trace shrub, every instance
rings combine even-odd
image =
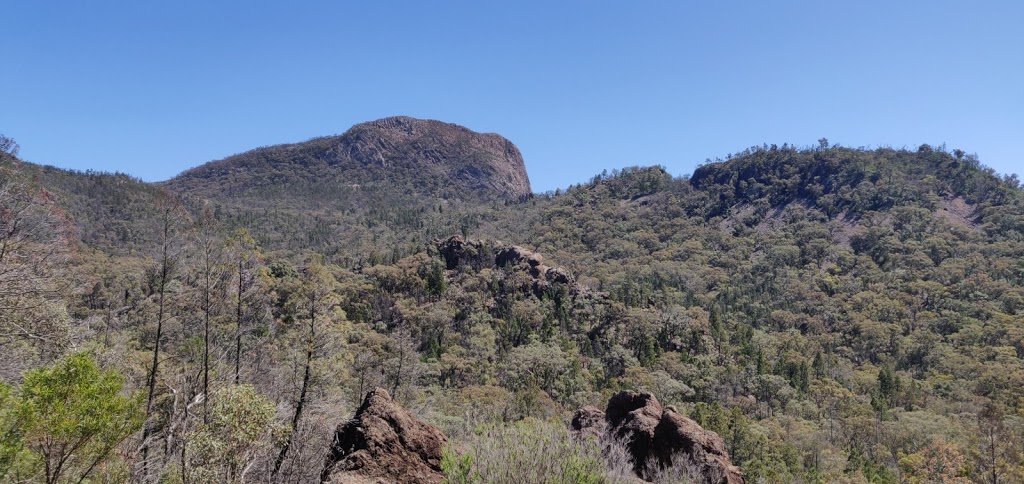
[[[78,353],[62,359],[52,366],[27,372],[17,395],[0,388],[0,401],[6,409],[0,417],[4,426],[10,429],[3,437],[0,447],[0,478],[18,481],[24,476],[35,474],[44,478],[45,482],[81,482],[102,473],[105,481],[118,472],[114,449],[127,437],[138,429],[142,421],[140,394],[130,398],[121,394],[125,380],[114,371],[102,371],[88,354]]]
[[[468,450],[460,455],[452,447],[446,450],[441,466],[447,477],[446,482],[454,484],[543,482],[548,483],[597,484],[617,481],[610,479],[603,462],[601,449],[596,441],[573,439],[567,429],[559,423],[534,419],[526,419],[513,425],[490,427],[471,437],[467,443]]]

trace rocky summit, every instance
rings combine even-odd
[[[304,196],[322,201],[338,200],[347,201],[362,194],[389,192],[434,196],[446,199],[473,200],[511,200],[530,196],[531,189],[522,155],[514,143],[499,135],[478,133],[456,124],[400,116],[385,118],[356,125],[340,135],[315,138],[305,142],[260,148],[205,164],[184,172],[166,183],[172,190],[212,200],[265,200],[268,196],[301,201]]]

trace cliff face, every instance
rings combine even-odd
[[[400,170],[429,177],[445,178],[452,184],[488,198],[494,195],[511,198],[528,195],[531,190],[522,155],[512,142],[497,134],[481,134],[454,124],[404,117],[392,117],[357,125],[341,136],[339,143],[345,150],[340,157],[342,162],[347,159],[367,167],[377,165],[390,170]]]
[[[214,200],[234,200],[300,199],[304,196],[322,198],[346,198],[369,192],[393,191],[398,193],[434,196],[449,199],[478,200],[515,199],[527,196],[532,192],[521,153],[512,142],[496,134],[482,134],[454,124],[406,117],[391,117],[356,125],[341,135],[319,138],[300,143],[261,148],[206,164],[187,171],[165,183],[173,190]]]

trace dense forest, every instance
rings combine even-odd
[[[688,177],[673,177],[660,167],[635,167],[594,176],[589,182],[551,193],[458,196],[436,178],[420,182],[407,172],[358,193],[321,182],[305,153],[287,164],[266,162],[267,148],[240,158],[274,168],[271,191],[244,183],[246,174],[215,164],[164,184],[148,184],[121,174],[71,172],[20,161],[10,146],[0,155],[0,424],[0,480],[19,482],[318,482],[333,428],[350,416],[367,392],[379,386],[425,420],[443,429],[453,443],[447,469],[489,464],[457,457],[499,442],[519,442],[534,464],[560,455],[529,444],[560,432],[575,408],[602,404],[618,390],[644,390],[720,435],[748,482],[1024,482],[1024,192],[1015,176],[1000,176],[966,152],[925,145],[913,150],[845,148],[821,140],[816,147],[760,146],[701,165]],[[578,482],[622,482],[599,464]],[[283,180],[307,180],[292,192]]]

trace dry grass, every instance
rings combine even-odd
[[[527,419],[516,424],[487,426],[469,437],[457,447],[465,450],[459,454],[453,446],[446,450],[442,465],[447,477],[445,482],[452,484],[472,484],[485,483],[508,484],[546,483],[559,484],[618,484],[650,482],[657,484],[676,484],[705,481],[698,466],[687,456],[681,455],[673,459],[672,465],[665,467],[652,459],[645,463],[642,481],[635,473],[631,456],[624,442],[607,435],[600,438],[574,436],[561,422]]]

